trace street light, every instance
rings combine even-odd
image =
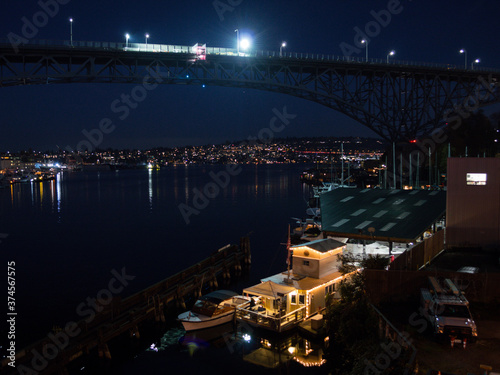
[[[286,43],[287,42],[283,41],[280,47],[280,58],[282,55],[282,50],[285,46],[286,48]]]
[[[70,45],[73,46],[73,26],[72,28],[73,22],[73,18],[71,18],[69,19],[70,25]]]
[[[146,46],[148,43],[148,38],[151,36],[149,34],[145,34],[145,36]]]
[[[480,63],[480,59],[478,59],[474,60],[471,64],[471,68],[473,71],[474,67],[474,64]]]
[[[127,33],[125,36],[126,40],[126,48],[128,48],[128,41],[130,37],[131,36]]]
[[[245,38],[241,40],[241,47],[243,50],[247,50],[250,46],[251,43],[249,39]]]
[[[235,29],[235,31],[237,34],[237,52],[239,56],[240,39],[239,41],[239,29]]]
[[[465,62],[464,66],[466,70],[467,68],[467,51],[465,49],[462,49],[459,51],[462,55],[463,53],[465,58]]]
[[[388,53],[387,58],[387,63],[389,63],[389,57],[395,55],[395,51],[393,50],[392,50]]]
[[[366,48],[366,60],[368,63],[368,41],[364,39],[360,42],[364,44],[365,44]]]

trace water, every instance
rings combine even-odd
[[[135,276],[124,289],[121,296],[125,297],[185,268],[229,243],[239,243],[240,237],[250,235],[253,268],[241,288],[258,282],[261,278],[285,269],[286,252],[284,246],[288,223],[293,222],[290,217],[303,217],[310,188],[299,182],[300,173],[308,165],[246,165],[220,184],[228,184],[224,189],[204,190],[212,197],[194,207],[195,189],[202,190],[214,181],[212,175],[225,173],[227,166],[179,166],[165,167],[159,170],[136,170],[77,172],[59,174],[56,180],[50,182],[19,184],[0,190],[0,233],[9,234],[0,244],[0,259],[5,268],[8,261],[16,261],[16,310],[18,314],[16,332],[18,348],[45,336],[55,326],[64,326],[68,321],[82,318],[77,312],[78,306],[107,286],[113,269],[120,271],[124,267],[128,275]],[[188,224],[178,207],[182,203],[199,211],[189,216]]]

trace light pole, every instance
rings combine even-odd
[[[395,55],[395,51],[393,50],[392,50],[388,53],[387,58],[387,65],[389,62],[389,57]]]
[[[73,18],[71,18],[69,19],[70,25],[70,45],[73,46],[73,26],[72,28],[73,22]]]
[[[146,46],[148,44],[148,40],[150,36],[149,34],[145,34],[145,38]]]
[[[474,64],[480,63],[480,59],[475,59],[471,64],[471,69],[474,70]]]
[[[130,37],[131,36],[127,33],[125,36],[126,40],[126,48],[128,48],[128,41]]]
[[[237,52],[239,56],[239,49],[240,45],[239,36],[239,29],[235,29],[235,31],[237,34]]]
[[[464,54],[465,60],[464,66],[466,70],[467,68],[467,51],[465,49],[461,49],[459,52],[462,54]]]
[[[366,62],[368,62],[368,41],[364,39],[360,42],[364,44],[365,44],[366,48]]]
[[[287,42],[283,41],[280,47],[280,57],[282,57],[282,50],[285,46],[286,48],[286,43]]]

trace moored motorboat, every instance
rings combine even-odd
[[[236,307],[241,307],[250,303],[250,298],[239,295],[231,291],[223,290],[219,290],[207,294],[199,298],[194,305],[191,310],[183,313],[178,316],[178,320],[182,322],[183,326],[186,331],[198,330],[212,327],[230,322],[234,317]]]

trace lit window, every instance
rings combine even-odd
[[[486,185],[487,178],[487,174],[485,173],[467,173],[467,175],[466,179],[467,185]]]

